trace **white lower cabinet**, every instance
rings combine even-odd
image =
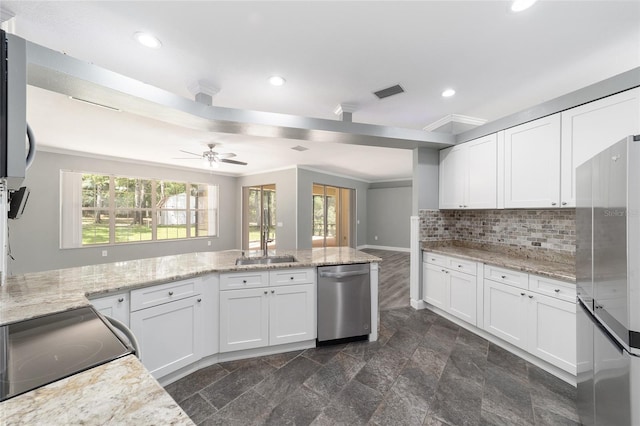
[[[529,351],[540,358],[569,372],[576,374],[576,303],[567,302],[543,295],[535,294],[529,301],[529,305],[527,311],[529,315],[528,322],[528,333]]]
[[[97,298],[91,298],[90,300],[95,309],[107,317],[113,318],[123,323],[128,327],[130,323],[130,299],[129,292],[125,292]]]
[[[269,345],[269,309],[268,288],[257,288],[253,289],[220,291],[220,352],[226,352],[263,347]]]
[[[505,341],[526,350],[526,334],[527,330],[524,291],[519,288],[484,279],[484,329]]]
[[[316,303],[315,274],[313,269],[302,269],[285,271],[272,271],[269,276],[268,287],[227,290],[220,291],[220,353],[299,342],[315,339],[317,334],[316,319]],[[221,275],[221,283],[234,281],[233,273]],[[287,283],[287,285],[276,285],[281,283]]]
[[[203,348],[209,347],[204,343],[205,337],[203,330],[203,318],[212,316],[205,312],[208,304],[202,298],[211,297],[208,290],[203,293],[202,285],[209,282],[206,277],[157,285],[131,291],[131,300],[130,327],[140,346],[142,364],[152,373],[155,378],[160,378],[200,360],[203,355]]]
[[[471,272],[468,261],[463,263],[456,262],[454,258],[444,258],[452,262],[443,262],[442,257],[429,255],[427,258],[427,262],[423,263],[423,297],[424,301],[445,311],[473,325],[477,325],[476,309],[477,303],[477,279],[475,273],[465,273],[439,265],[444,264],[461,269],[465,266],[467,271]]]
[[[271,287],[269,303],[269,345],[275,345],[315,339],[316,335],[316,317],[315,288],[312,284]]]
[[[530,290],[525,290],[514,286],[484,279],[484,329],[490,333],[572,374],[576,374],[576,304],[556,297],[547,296]]]

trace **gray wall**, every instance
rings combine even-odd
[[[19,220],[9,220],[9,224],[11,252],[15,260],[9,260],[9,274],[15,274],[93,264],[190,252],[231,249],[236,247],[236,237],[240,224],[236,214],[237,194],[236,178],[208,173],[194,172],[182,169],[98,159],[80,156],[39,151],[24,183],[32,190],[23,215]],[[171,179],[201,183],[218,184],[220,192],[219,237],[174,241],[134,243],[73,249],[60,249],[60,169],[67,170],[115,174],[153,178]],[[108,252],[108,256],[104,257],[100,254],[105,248]],[[211,240],[211,246],[206,245]]]
[[[438,209],[439,173],[439,151],[435,149],[419,148],[413,149],[413,174],[412,215],[417,216],[420,209]]]
[[[410,245],[410,218],[412,211],[412,192],[411,181],[407,182],[390,182],[371,185],[367,192],[367,245],[391,247],[408,249]]]
[[[326,174],[308,169],[298,168],[297,178],[297,197],[298,201],[297,206],[297,221],[298,225],[297,248],[302,249],[307,249],[312,247],[313,210],[312,192],[314,183],[354,189],[356,190],[356,211],[358,224],[356,226],[356,236],[357,246],[366,245],[367,213],[367,195],[368,183],[352,179]]]
[[[238,194],[237,205],[238,218],[237,219],[237,225],[236,246],[241,247],[242,231],[241,233],[242,221],[242,188],[248,186],[272,184],[276,184],[276,221],[281,222],[283,226],[276,229],[276,244],[278,249],[296,249],[296,168],[283,170],[241,177],[237,179],[236,193]]]

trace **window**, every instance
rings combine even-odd
[[[218,186],[214,185],[108,175],[61,171],[61,248],[68,248],[106,244],[183,239],[188,238],[218,236]]]

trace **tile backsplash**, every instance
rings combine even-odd
[[[421,241],[434,241],[449,240],[466,241],[475,243],[514,246],[530,249],[539,250],[561,251],[575,256],[576,244],[575,219],[575,209],[556,209],[554,210],[420,210],[420,235]]]

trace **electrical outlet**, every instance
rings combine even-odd
[[[212,241],[208,240],[210,241],[207,241],[207,245],[210,246],[212,245]]]
[[[106,250],[102,250],[102,257],[107,257],[108,255],[108,251]]]
[[[376,240],[378,240],[378,236],[376,234],[374,237],[374,240],[378,241]]]

